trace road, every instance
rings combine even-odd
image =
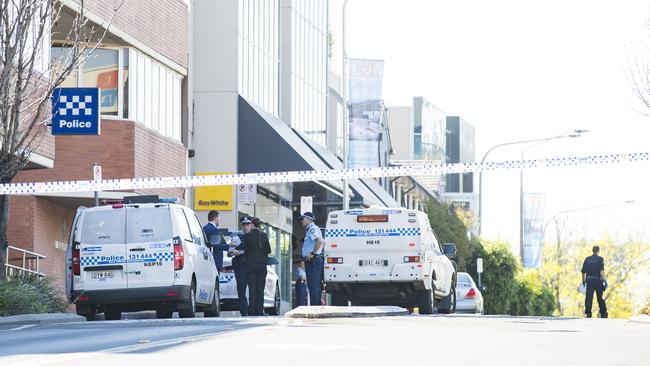
[[[650,325],[614,319],[571,319],[522,317],[428,316],[411,315],[399,317],[351,319],[305,320],[267,317],[261,318],[245,318],[146,320],[78,323],[34,326],[18,329],[0,329],[0,366],[69,365],[75,362],[92,362],[92,366],[125,365],[183,364],[189,361],[220,364],[301,365],[365,364],[380,365],[545,365],[650,365]]]

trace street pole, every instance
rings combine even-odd
[[[94,191],[94,203],[95,207],[99,206],[99,196],[98,191]],[[96,175],[95,170],[96,172],[97,163],[95,162],[93,162],[93,172],[94,180],[97,181]]]
[[[345,35],[346,25],[346,9],[348,0],[345,0],[343,5],[342,24],[342,76],[341,80],[343,107],[342,109],[343,113],[342,124],[343,122],[343,170],[348,170],[349,127],[348,123],[347,98],[346,87],[347,81],[346,75],[347,67],[346,63],[347,59],[346,50],[346,39]],[[343,210],[349,210],[349,194],[348,179],[346,175],[343,181]]]

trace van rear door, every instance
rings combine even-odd
[[[98,209],[88,209],[83,212],[80,229],[81,233],[77,246],[80,263],[80,283],[85,291],[96,290],[119,289],[127,287],[127,283],[125,263],[126,254],[125,237],[125,226],[126,210],[121,206],[105,207]],[[72,248],[74,253],[77,248]]]
[[[77,244],[79,234],[77,230],[83,211],[87,208],[83,207],[79,207],[75,215],[69,236],[67,245],[66,249],[65,268],[65,275],[66,297],[70,303],[72,300],[72,295],[74,278],[79,276],[73,276],[73,249]]]
[[[134,288],[172,286],[174,281],[174,268],[173,235],[170,209],[168,204],[158,204],[154,205],[129,205],[126,209],[126,245],[128,288]]]

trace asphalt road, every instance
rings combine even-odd
[[[352,319],[304,320],[268,317],[256,318],[137,320],[34,326],[18,329],[0,329],[0,366],[69,365],[75,362],[87,362],[95,366],[112,365],[173,364],[194,363],[262,365],[335,365],[339,364],[398,365],[613,365],[650,365],[650,325],[614,319],[579,319],[452,316],[425,316],[412,315],[400,317]]]

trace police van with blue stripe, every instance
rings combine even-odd
[[[456,305],[456,265],[452,261],[456,254],[456,246],[451,243],[441,245],[430,223],[427,215],[421,211],[404,209],[371,208],[354,210],[334,211],[329,214],[325,235],[325,256],[324,279],[326,290],[331,296],[332,306],[346,306],[350,302],[354,305],[395,305],[410,308],[419,308],[419,314],[430,314],[436,309],[442,313],[454,313]]]
[[[77,313],[93,321],[97,313],[104,313],[105,320],[116,320],[121,318],[121,313],[127,311],[156,310],[157,318],[171,318],[176,310],[182,318],[195,317],[197,311],[203,311],[205,317],[216,317],[220,314],[219,275],[208,241],[194,212],[186,207],[159,200],[157,196],[140,198],[131,197],[120,203],[90,208],[80,207],[74,219],[67,252],[66,281],[68,300],[76,305]]]

